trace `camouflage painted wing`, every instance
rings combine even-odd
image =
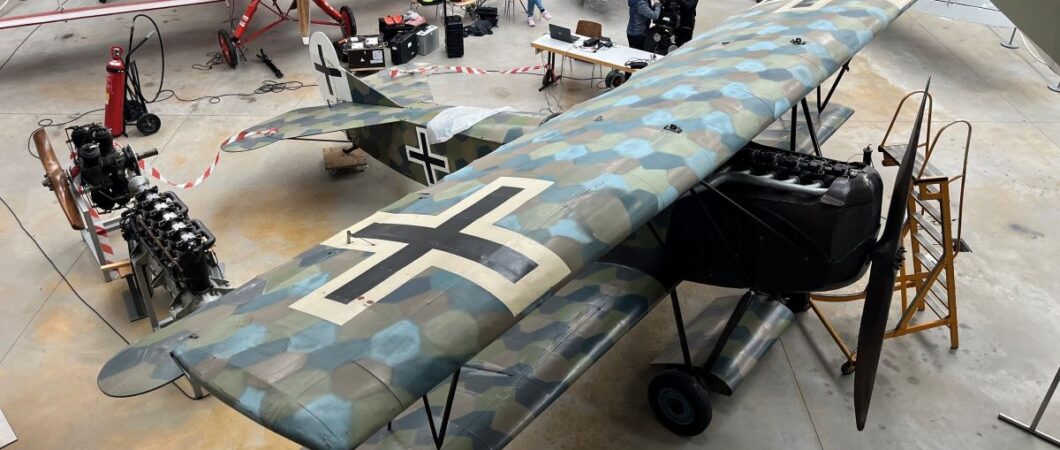
[[[489,449],[502,448],[539,415],[655,306],[670,288],[640,270],[612,263],[595,262],[586,267],[582,273],[467,363],[461,370],[444,441],[444,448]],[[365,449],[435,449],[423,403],[418,403],[393,421],[392,430],[382,429],[358,448]],[[440,424],[449,389],[449,382],[444,382],[428,394],[435,423]]]
[[[387,106],[370,105],[352,102],[343,102],[338,104],[309,107],[293,110],[254,126],[231,137],[222,144],[221,149],[228,152],[236,152],[253,150],[280,140],[314,135],[403,121],[423,123],[449,107],[434,105],[415,109]]]
[[[237,307],[234,315],[206,327],[171,352],[190,377],[226,403],[277,432],[313,448],[348,448],[360,444],[504,333],[551,294],[711,172],[853,56],[909,4],[895,0],[802,0],[764,3],[693,40],[661,62],[644,69],[623,86],[584,103],[450,176],[440,183],[404,199],[331,238],[283,268],[288,279],[305,285],[311,292],[268,294]]]

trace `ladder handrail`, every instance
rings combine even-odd
[[[926,125],[925,142],[921,144],[918,143],[917,147],[927,147],[930,141],[933,106],[933,97],[930,93],[926,93],[922,90],[918,90],[909,93],[902,98],[897,107],[888,127],[880,144],[881,147],[885,145],[889,136],[906,101],[911,97],[917,94],[926,95],[928,100],[927,103],[927,118]]]
[[[965,125],[966,131],[962,169],[960,176],[960,187],[957,222],[958,224],[957,240],[956,245],[960,245],[962,233],[963,213],[967,169],[971,138],[973,126],[966,120],[956,120],[942,127],[935,136],[926,152],[924,162],[921,168],[921,176],[941,137],[947,129],[954,125],[961,124]],[[954,253],[960,253],[955,249],[947,249]],[[950,180],[955,181],[957,177]]]

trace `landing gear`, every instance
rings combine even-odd
[[[234,39],[227,30],[222,29],[218,31],[218,41],[221,55],[224,61],[229,67],[234,68],[238,65],[238,47]]]
[[[670,369],[654,377],[649,386],[649,403],[657,419],[668,429],[676,434],[683,436],[694,436],[703,432],[709,425],[712,419],[712,408],[705,388],[698,378],[684,371],[676,369]]]
[[[355,19],[351,9],[347,6],[341,6],[339,12],[341,18],[340,25],[344,38],[348,38],[357,35],[357,29]]]

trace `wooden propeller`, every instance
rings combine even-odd
[[[72,186],[66,173],[56,156],[47,134],[44,128],[39,128],[32,135],[32,139],[35,145],[45,173],[44,185],[54,192],[59,204],[66,216],[72,228],[76,230],[85,230],[85,223],[77,209]]]
[[[872,253],[870,272],[859,330],[854,386],[855,417],[858,430],[864,430],[882,349],[897,269],[902,262],[899,251],[903,229],[905,225],[907,204],[913,181],[913,167],[931,81],[929,77],[904,157],[901,162],[892,193],[887,213],[887,221]]]

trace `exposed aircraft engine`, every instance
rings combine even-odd
[[[122,147],[116,146],[110,131],[102,125],[94,124],[70,127],[70,138],[76,153],[74,164],[76,171],[71,172],[80,175],[82,185],[88,192],[94,205],[105,212],[125,206],[142,185],[146,185],[146,180],[140,178],[140,170],[137,163],[140,159],[157,155],[157,150],[151,150],[139,155],[135,154],[130,146]]]
[[[122,233],[128,244],[130,257],[148,272],[145,279],[161,281],[151,283],[150,290],[159,284],[163,285],[172,298],[170,309],[171,317],[178,318],[189,313],[201,304],[217,298],[227,291],[227,285],[215,254],[211,249],[215,242],[213,234],[198,219],[189,219],[187,206],[172,192],[159,193],[158,187],[151,187],[137,194],[134,202],[122,215]]]
[[[676,203],[667,239],[685,279],[708,284],[751,289],[771,293],[823,291],[850,284],[864,274],[880,225],[883,184],[879,175],[871,166],[752,145],[734,156],[727,170],[718,173]]]

